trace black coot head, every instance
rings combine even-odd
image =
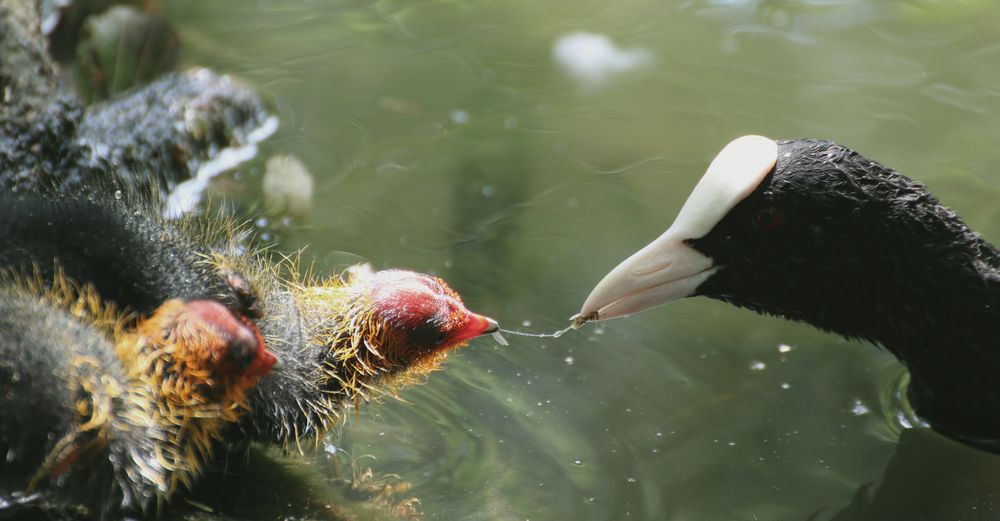
[[[762,312],[803,321],[848,336],[884,341],[888,328],[900,332],[889,320],[916,320],[933,312],[940,295],[952,294],[957,280],[982,281],[970,260],[985,244],[950,210],[938,203],[922,185],[832,142],[811,140],[774,141],[758,136],[744,136],[727,145],[714,160],[668,230],[606,275],[591,293],[581,310],[581,316],[598,320],[627,315],[687,296],[704,295]]]
[[[927,196],[921,186],[837,144],[819,141],[778,142],[777,163],[750,195],[734,206],[705,236],[685,239],[687,244],[711,259],[718,270],[695,290],[695,294],[713,297],[756,310],[802,320],[852,336],[869,336],[869,322],[879,320],[878,308],[901,279],[912,276],[908,265],[927,262],[910,245],[919,228],[908,213],[907,197],[911,201]]]

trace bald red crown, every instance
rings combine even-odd
[[[390,329],[398,331],[394,345],[384,347],[405,362],[411,362],[423,356],[459,346],[470,339],[495,330],[496,323],[487,318],[469,311],[463,303],[461,297],[442,280],[433,276],[402,270],[386,270],[371,274],[366,281],[378,316]]]

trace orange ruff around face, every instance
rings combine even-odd
[[[152,448],[148,467],[166,470],[149,479],[157,481],[164,497],[168,497],[181,485],[189,487],[200,473],[203,462],[209,459],[225,425],[236,421],[248,410],[247,391],[277,363],[277,358],[266,349],[262,336],[251,322],[239,318],[219,302],[206,300],[184,301],[174,299],[165,302],[149,317],[141,321],[133,332],[127,332],[118,339],[116,348],[133,382],[141,382],[145,391],[139,392],[140,385],[132,386],[136,391],[130,399],[146,412],[128,418],[130,423],[155,425],[165,433],[163,441]]]
[[[275,365],[277,357],[266,349],[264,340],[255,326],[247,320],[238,318],[227,308],[218,302],[206,300],[189,301],[171,300],[161,305],[153,314],[138,325],[136,332],[117,344],[122,359],[134,358],[133,370],[143,372],[156,380],[162,398],[175,404],[218,409],[224,421],[235,421],[235,405],[245,406],[245,392]]]

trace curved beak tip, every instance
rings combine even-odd
[[[487,325],[481,334],[481,335],[485,335],[495,333],[499,331],[499,324],[494,320],[488,317],[484,317]]]
[[[275,354],[271,353],[274,359],[274,363],[273,361],[271,368],[273,370],[279,370],[283,368],[284,367],[284,363],[281,357],[279,357]]]
[[[570,327],[575,330],[580,328],[588,322],[598,321],[604,319],[600,315],[599,310],[587,311],[586,303],[581,311],[581,312],[574,315],[569,318],[571,322]]]

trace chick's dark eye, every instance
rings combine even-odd
[[[227,356],[240,369],[245,368],[253,359],[256,354],[258,347],[254,341],[238,338],[233,340],[229,343]]]
[[[781,212],[777,209],[773,207],[767,207],[757,212],[753,218],[753,225],[759,229],[766,230],[773,230],[780,227],[783,222],[783,218]]]
[[[418,345],[431,346],[437,346],[444,342],[448,337],[447,332],[443,330],[435,323],[429,323],[416,328],[412,331],[410,337],[413,342]]]

